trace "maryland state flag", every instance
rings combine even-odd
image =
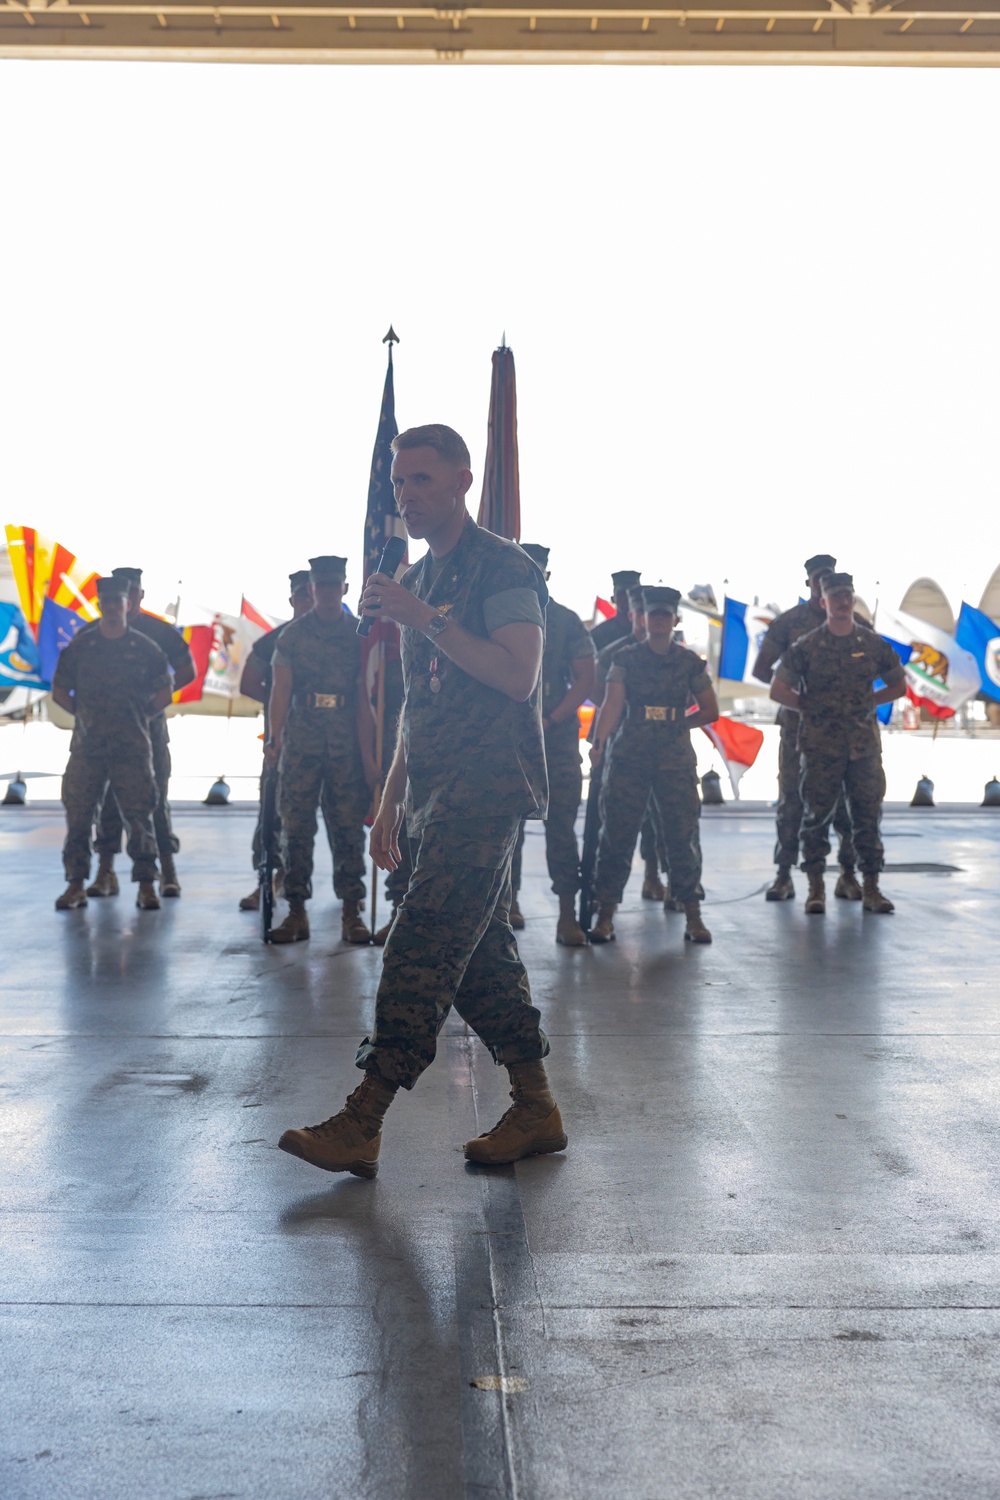
[[[398,431],[394,403],[393,345],[398,339],[391,327],[383,342],[388,343],[388,360],[370,474],[364,537],[363,583],[376,571],[386,542],[394,535],[405,536],[405,528],[397,513],[391,478],[391,443]],[[369,690],[373,691],[380,662],[388,660],[399,660],[400,642],[398,627],[392,622],[376,620],[362,644],[364,671]]]

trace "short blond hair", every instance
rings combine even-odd
[[[471,457],[464,439],[453,429],[443,424],[434,423],[411,428],[400,433],[392,440],[391,447],[393,454],[426,446],[431,448],[447,461],[466,469],[471,469]]]

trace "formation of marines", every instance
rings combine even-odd
[[[290,576],[292,619],[259,639],[244,670],[242,690],[265,706],[265,776],[277,776],[282,888],[289,910],[272,938],[285,944],[307,939],[318,809],[327,827],[344,941],[385,946],[373,1028],[356,1050],[362,1081],[339,1112],[317,1125],[284,1131],[280,1148],[326,1170],[376,1176],[384,1118],[399,1088],[410,1089],[435,1057],[438,1036],[452,1005],[509,1074],[512,1104],[495,1127],[465,1144],[466,1159],[492,1166],[565,1149],[568,1139],[543,1066],[549,1047],[518,950],[520,859],[526,820],[544,820],[549,875],[560,906],[555,941],[570,948],[610,942],[638,838],[644,865],[643,896],[685,913],[684,939],[705,945],[699,791],[691,731],[718,719],[719,705],[706,662],[678,638],[680,591],[624,573],[614,575],[616,614],[593,630],[548,595],[548,548],[508,542],[475,525],[464,504],[472,477],[467,446],[453,429],[437,424],[402,432],[393,442],[392,479],[398,510],[410,536],[427,540],[428,552],[400,580],[372,574],[361,598],[362,615],[395,621],[401,636],[401,706],[391,761],[377,766],[372,702],[364,680],[356,619],[345,610],[346,559],[324,555]],[[809,881],[807,914],[825,911],[824,871],[832,824],[841,836],[837,894],[879,914],[894,909],[878,886],[884,855],[878,827],[885,787],[876,709],[905,692],[899,656],[856,614],[853,580],[826,554],[808,561],[809,599],[771,623],[756,669],[782,710],[777,872],[768,900],[790,899],[798,852]],[[167,795],[169,756],[164,709],[195,669],[179,631],[142,611],[141,571],[118,569],[98,582],[99,620],[81,630],[59,656],[52,696],[76,724],[64,781],[66,890],[55,904],[63,911],[118,892],[113,860],[125,830],[139,907],[150,910],[180,891]],[[582,789],[579,708],[596,702],[589,772],[601,819],[594,868],[584,871],[575,829]],[[364,921],[364,821],[372,811],[371,859],[390,879],[391,918],[374,936]],[[93,847],[100,860],[96,883],[87,888]],[[257,906],[257,890],[239,903],[245,911]]]

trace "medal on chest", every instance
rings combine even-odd
[[[438,694],[441,690],[442,683],[438,673],[439,661],[436,655],[431,660],[429,667],[429,683],[430,691],[434,694]]]

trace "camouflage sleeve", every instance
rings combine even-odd
[[[512,547],[494,560],[483,578],[482,585],[484,616],[487,630],[491,632],[508,623],[527,621],[544,628],[544,610],[548,600],[548,591],[541,570],[517,548]]]
[[[484,602],[484,618],[487,629],[491,634],[505,624],[522,622],[531,623],[543,629],[544,619],[537,593],[533,589],[525,587],[508,589],[489,596]]]
[[[804,675],[805,669],[805,661],[801,650],[796,643],[784,650],[780,665],[775,674],[775,678],[793,689],[797,689]]]
[[[165,652],[158,646],[150,640],[151,649],[147,666],[148,688],[151,695],[159,692],[165,688],[172,688],[172,679],[169,660]]]
[[[627,675],[624,666],[620,663],[614,663],[608,672],[606,682],[619,682],[623,683],[627,681]]]
[[[582,659],[594,659],[597,650],[589,633],[578,616],[574,612],[568,633],[567,650],[569,660],[574,661]]]
[[[880,637],[880,648],[876,655],[876,663],[878,667],[879,674],[887,685],[892,686],[906,679],[903,665],[897,652],[888,642]]]
[[[760,653],[766,653],[769,659],[776,660],[786,652],[791,643],[789,636],[789,627],[783,616],[778,616],[769,624],[760,648]]]
[[[164,636],[166,654],[171,668],[174,673],[184,669],[190,672],[193,676],[195,672],[195,663],[189,647],[179,630],[174,629],[171,636]]]
[[[71,650],[71,644],[64,648],[58,654],[52,681],[52,686],[67,692],[72,692],[76,689],[77,677],[77,660],[78,652]]]
[[[712,689],[713,685],[711,676],[706,663],[696,656],[692,668],[689,689],[692,696],[696,698],[702,694]]]

